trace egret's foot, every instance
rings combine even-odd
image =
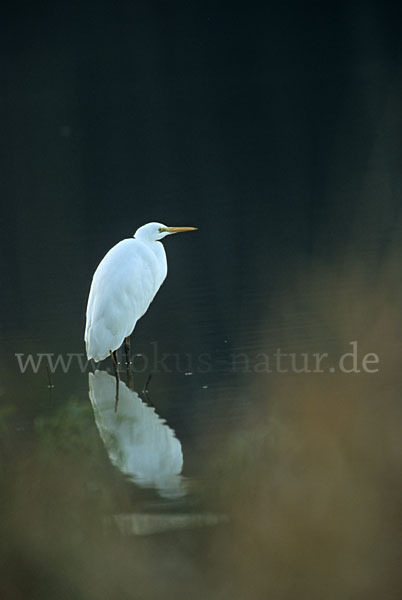
[[[117,357],[117,351],[110,351],[110,353],[114,366],[115,370],[116,386],[116,393],[114,410],[117,412],[117,409],[119,397],[119,388],[120,378]]]

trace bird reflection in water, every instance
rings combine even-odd
[[[114,409],[115,401],[116,378],[100,370],[89,374],[89,395],[93,408],[96,424],[112,464],[139,486],[147,488],[155,488],[163,498],[178,498],[186,495],[186,485],[181,473],[183,466],[183,457],[181,444],[174,432],[157,414],[154,408],[144,403],[136,392],[128,388],[124,382],[119,381],[119,406],[117,415]]]

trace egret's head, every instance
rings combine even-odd
[[[170,234],[188,231],[193,231],[197,229],[193,227],[169,227],[163,224],[155,222],[151,222],[139,228],[136,232],[134,238],[149,241],[157,241]]]

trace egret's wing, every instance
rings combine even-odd
[[[94,275],[88,301],[85,337],[88,357],[98,361],[107,357],[110,351],[119,348],[125,337],[131,334],[138,319],[144,314],[166,276],[166,258],[162,244],[155,242],[151,247],[147,244],[135,239],[127,239],[119,243],[109,251],[99,265]]]

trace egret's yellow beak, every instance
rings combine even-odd
[[[177,233],[191,231],[197,230],[197,228],[193,227],[167,227],[161,230],[170,233]]]

